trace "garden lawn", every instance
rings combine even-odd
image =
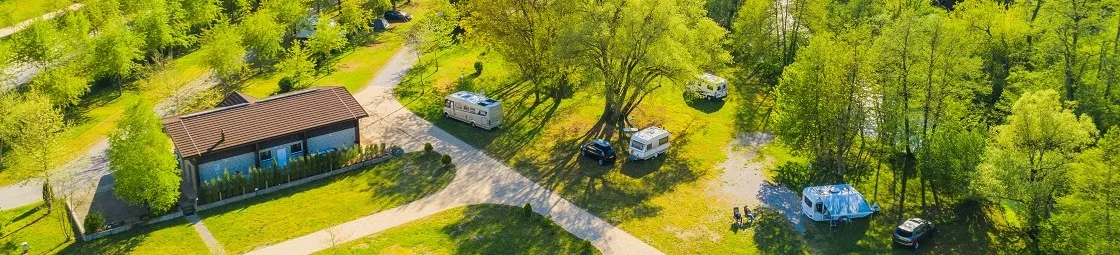
[[[526,214],[522,208],[500,205],[473,205],[449,210],[387,230],[316,253],[319,254],[601,254],[588,241],[577,238],[549,220],[535,213]]]
[[[330,73],[320,73],[310,85],[314,87],[319,86],[345,86],[349,92],[355,93],[365,88],[382,68],[404,45],[406,35],[412,22],[407,23],[392,23],[387,30],[370,35],[369,42],[364,45],[349,48],[343,53],[335,56],[333,68]],[[241,91],[254,97],[262,98],[281,93],[278,84],[283,75],[278,72],[272,72],[255,77],[246,81]],[[422,0],[400,7],[405,11],[417,17],[428,11],[427,0]]]
[[[122,233],[87,242],[76,243],[62,250],[60,254],[183,254],[208,254],[209,250],[200,236],[189,223],[183,217],[148,226],[144,226]]]
[[[61,205],[57,205],[50,214],[41,202],[36,204],[15,208],[6,208],[0,212],[0,254],[18,254],[22,252],[21,243],[28,242],[32,254],[53,254],[72,242],[65,235],[73,236],[71,228],[66,218],[65,210]]]
[[[30,19],[39,17],[44,14],[65,8],[73,3],[72,1],[62,0],[0,0],[0,27],[8,27]]]
[[[726,160],[723,150],[734,136],[734,117],[739,99],[732,97],[724,102],[694,101],[684,99],[683,85],[668,83],[649,97],[631,117],[634,127],[660,125],[671,132],[672,148],[663,157],[639,162],[619,162],[612,166],[601,167],[591,160],[578,157],[578,145],[598,136],[599,117],[602,112],[603,100],[590,85],[561,100],[543,97],[538,103],[531,91],[532,84],[511,81],[512,69],[500,59],[481,50],[459,46],[441,53],[438,72],[431,65],[432,56],[425,56],[397,90],[397,96],[409,109],[443,129],[502,161],[524,175],[664,252],[672,254],[754,254],[759,252],[749,232],[730,232],[730,208],[744,200],[726,199],[719,187],[721,170],[715,166]],[[501,128],[484,132],[465,124],[442,117],[441,106],[443,96],[458,90],[484,91],[488,95],[503,102],[505,122]],[[613,135],[612,142],[617,150],[624,153],[626,147]],[[482,74],[476,74],[473,65],[477,61],[483,62]],[[465,77],[463,82],[457,82],[460,76]]]
[[[407,154],[373,166],[266,195],[200,213],[209,229],[228,252],[234,254],[246,252],[258,247],[298,237],[404,204],[427,196],[444,188],[454,178],[454,170],[444,169],[439,161],[440,155],[417,152]]]
[[[81,156],[97,143],[108,136],[116,127],[116,123],[123,116],[123,112],[130,106],[140,100],[145,100],[153,106],[171,96],[170,89],[163,87],[168,85],[178,83],[183,84],[191,82],[202,77],[208,70],[203,61],[201,53],[194,52],[172,61],[171,68],[161,71],[167,75],[152,75],[147,78],[125,84],[124,92],[120,93],[115,84],[96,87],[92,88],[79,105],[75,106],[67,120],[69,124],[64,130],[60,137],[53,156],[55,160],[52,164],[60,166]],[[27,174],[18,172],[18,168],[11,168],[0,171],[0,187],[19,182],[27,178]]]

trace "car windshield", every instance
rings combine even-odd
[[[901,228],[899,228],[894,232],[898,235],[904,237],[910,237],[912,234],[912,232]]]
[[[613,154],[614,154],[614,149],[608,146],[604,146],[597,144],[593,145],[608,155]]]

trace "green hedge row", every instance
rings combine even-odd
[[[280,168],[274,158],[272,165],[264,168],[250,168],[247,174],[231,173],[226,169],[222,177],[204,182],[199,191],[199,204],[205,204],[242,195],[257,190],[271,187],[332,171],[344,167],[387,155],[400,149],[396,146],[387,147],[384,143],[365,146],[356,146],[318,155],[298,157],[290,160],[286,167]]]

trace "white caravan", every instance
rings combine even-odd
[[[818,186],[804,188],[802,194],[803,199],[802,208],[802,212],[809,218],[815,221],[834,221],[846,219],[853,219],[865,217],[870,215],[876,211],[870,206],[862,195],[849,184],[838,184],[834,185]]]
[[[656,157],[666,152],[670,146],[669,138],[670,134],[667,130],[659,127],[653,126],[634,133],[631,137],[629,148],[629,154],[628,159],[633,160],[643,160]]]
[[[726,79],[714,75],[710,73],[706,73],[699,76],[695,79],[689,82],[686,86],[688,90],[709,100],[721,100],[727,97],[728,93]]]
[[[503,118],[502,107],[500,102],[484,96],[480,94],[473,93],[468,91],[460,91],[446,96],[443,109],[445,116],[465,122],[474,126],[489,130],[493,128],[498,127],[502,124]]]

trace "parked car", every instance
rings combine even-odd
[[[911,218],[899,225],[895,231],[893,237],[895,243],[911,247],[915,249],[919,248],[919,240],[923,238],[929,237],[934,230],[934,224],[930,221],[919,218]]]
[[[581,154],[596,160],[601,165],[609,164],[614,162],[616,158],[616,154],[615,151],[608,141],[601,139],[595,139],[581,147]]]
[[[394,9],[395,10],[390,10],[386,12],[384,16],[387,21],[394,22],[407,22],[412,20],[412,15],[407,13],[403,11]]]

